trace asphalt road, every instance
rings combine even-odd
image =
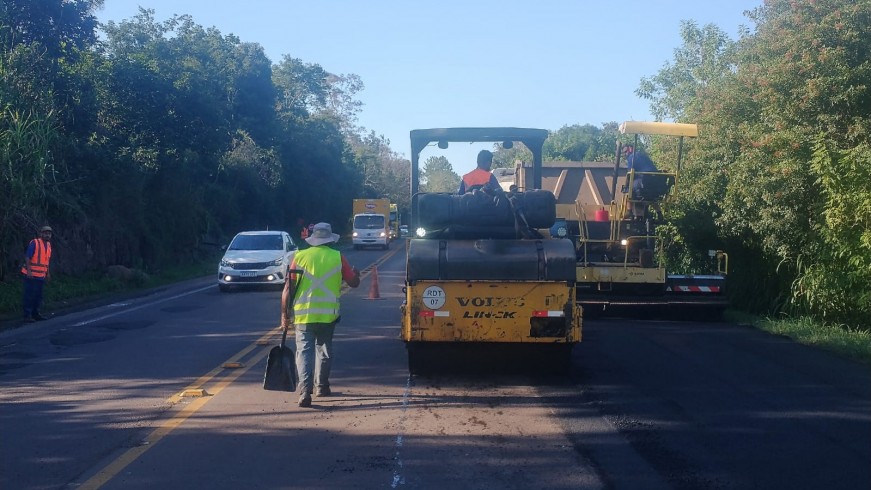
[[[871,369],[737,324],[591,319],[584,324],[584,341],[575,350],[571,374],[562,378],[472,373],[409,377],[398,328],[405,262],[401,243],[387,251],[346,251],[352,263],[367,273],[359,289],[345,292],[336,339],[332,398],[315,398],[312,409],[297,408],[295,395],[262,390],[266,354],[278,342],[279,290],[219,293],[213,278],[185,282],[139,298],[61,316],[0,334],[0,489],[363,488],[470,488],[481,489],[578,488],[871,489]],[[372,265],[377,264],[379,298],[372,298]]]

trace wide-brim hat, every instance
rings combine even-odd
[[[321,222],[314,225],[311,235],[307,238],[305,240],[309,245],[316,246],[328,243],[337,242],[339,238],[339,235],[332,232],[331,225],[328,223]]]

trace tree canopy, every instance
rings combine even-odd
[[[461,178],[453,169],[453,168],[445,156],[431,156],[426,159],[420,173],[421,187],[421,191],[426,192],[440,192],[455,193],[459,188]]]
[[[330,221],[340,231],[351,212],[352,198],[374,193],[408,207],[409,163],[390,150],[389,141],[355,125],[361,104],[355,95],[364,87],[358,75],[336,74],[288,55],[273,65],[259,45],[197,25],[190,16],[175,16],[163,22],[156,21],[152,10],[142,9],[133,18],[101,27],[106,38],[98,43],[94,13],[101,1],[59,1],[51,2],[5,2],[0,10],[0,113],[0,156],[2,163],[0,187],[0,278],[14,271],[25,243],[40,224],[51,223],[56,230],[58,270],[75,273],[117,264],[154,269],[192,259],[208,244],[216,244],[244,229],[276,228],[297,231],[299,222]]]
[[[757,26],[754,32],[745,31],[737,41],[729,41],[717,27],[683,23],[684,46],[675,51],[675,59],[654,76],[641,82],[638,94],[650,99],[655,114],[700,124],[700,137],[690,160],[698,163],[687,168],[681,182],[690,182],[683,205],[685,233],[690,236],[694,224],[718,235],[733,256],[733,294],[740,303],[765,311],[811,314],[834,323],[867,324],[871,308],[871,252],[868,232],[871,221],[871,201],[866,187],[871,103],[871,1],[771,0],[748,14]]]

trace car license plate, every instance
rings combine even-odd
[[[241,278],[242,277],[253,277],[255,276],[255,272],[253,271],[244,271],[240,273]]]

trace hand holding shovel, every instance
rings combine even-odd
[[[294,351],[285,344],[289,326],[293,324],[293,315],[282,311],[282,336],[280,345],[272,348],[269,352],[263,386],[264,390],[295,392],[297,387],[298,375],[296,367]],[[303,270],[289,270],[287,274],[296,274],[299,279],[302,274]],[[293,293],[290,297],[292,304]],[[292,305],[288,309],[292,311]],[[294,286],[293,294],[296,288]]]

